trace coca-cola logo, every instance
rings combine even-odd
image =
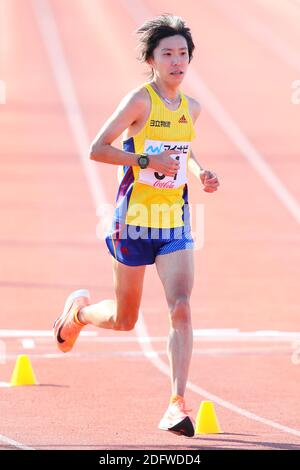
[[[157,181],[152,185],[155,187],[167,189],[173,189],[174,187],[174,182],[172,181],[163,182],[161,181]]]

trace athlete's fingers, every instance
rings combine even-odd
[[[209,170],[204,170],[201,175],[201,179],[206,182],[216,180],[216,181],[218,180],[217,175]]]
[[[218,188],[219,184],[215,183],[217,184],[206,184],[205,182],[204,186],[207,187],[211,188],[216,189]]]
[[[219,186],[219,182],[217,178],[218,177],[214,177],[209,179],[206,178],[205,180],[205,184],[218,184]]]
[[[169,155],[174,155],[172,154],[176,155],[175,154],[177,155],[181,153],[179,150],[166,150],[165,153]]]
[[[173,160],[174,160],[174,156],[177,157],[181,152],[173,150],[169,150],[162,152],[162,154],[159,154],[165,157],[167,157]]]
[[[211,193],[217,190],[217,186],[216,188],[205,186],[203,190],[206,192],[210,192]]]

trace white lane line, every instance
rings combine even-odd
[[[292,215],[299,224],[300,222],[300,207],[298,203],[288,191],[263,158],[242,132],[234,121],[221,105],[216,98],[197,74],[193,71],[192,75],[187,78],[195,93],[196,98],[200,93],[202,96],[202,101],[209,110],[223,130],[240,150],[243,155],[252,165]],[[197,386],[191,382],[188,382],[188,388],[196,393],[214,401],[224,407],[251,419],[280,430],[300,437],[300,431],[287,427],[249,412],[222,399]],[[151,343],[141,343],[141,346],[145,353],[145,355],[160,371],[169,376],[169,368],[159,357],[152,348]],[[139,25],[146,17],[138,17],[139,13],[136,0],[122,0],[130,14]],[[138,336],[149,336],[141,314],[136,330]],[[151,12],[144,8],[143,13],[147,18],[152,17]]]
[[[22,347],[25,349],[33,349],[35,348],[35,344],[34,340],[33,340],[29,338],[25,338],[21,340]]]
[[[248,139],[231,116],[225,109],[203,81],[192,68],[187,77],[187,81],[189,86],[193,92],[194,96],[200,100],[213,117],[223,131],[230,139],[243,156],[248,162],[253,167],[273,193],[293,217],[296,222],[300,224],[300,206],[298,202],[264,159],[262,155]]]
[[[61,83],[57,83],[59,89],[63,98],[64,107],[73,133],[75,132],[75,126],[71,125],[71,121],[69,115],[72,109],[76,109],[76,113],[80,113],[75,93],[69,93],[65,89],[69,81],[72,81],[63,53],[63,49],[58,34],[53,15],[47,0],[33,0],[33,4],[36,8],[37,18],[49,56],[56,82],[58,82],[60,76],[65,74],[66,76],[61,77]],[[189,382],[187,386],[197,394],[213,400],[220,405],[244,416],[288,433],[300,436],[300,431],[295,430],[266,419],[256,415],[225,401],[220,398]],[[169,376],[169,367],[160,359],[158,355],[153,349],[150,343],[140,342],[141,346],[144,352],[145,356],[149,358],[155,367],[163,373]],[[97,206],[99,200],[95,191],[99,186],[103,187],[99,175],[95,173],[95,177],[85,170],[94,202]],[[74,135],[74,139],[78,146],[79,151],[83,150],[84,155],[86,155],[84,148],[88,140],[82,117],[77,121],[79,126],[82,124],[78,137]],[[138,336],[147,337],[148,333],[141,317],[137,331]],[[131,1],[131,11],[134,11],[134,6],[135,2]],[[61,71],[59,75],[55,72],[61,65]],[[47,44],[48,42],[54,44],[53,48]],[[105,193],[102,188],[100,193]],[[86,160],[81,158],[82,162]],[[73,83],[72,90],[74,90]]]
[[[0,50],[0,66],[1,74],[0,78],[4,80],[6,79],[5,74],[8,69],[7,65],[9,58],[14,53],[13,50],[15,45],[15,41],[14,32],[17,25],[13,23],[12,6],[12,2],[4,1],[0,1],[0,29],[1,33]],[[0,104],[6,104],[0,102]]]
[[[268,426],[293,435],[300,437],[300,431],[283,425],[250,412],[227,401],[218,396],[213,394],[189,381],[188,382],[186,387],[198,395],[212,401],[217,404],[235,413]],[[156,368],[169,377],[170,375],[168,365],[162,361],[158,354],[153,349],[151,343],[141,343],[141,347],[145,354],[145,355],[152,363]],[[141,311],[140,316],[136,326],[137,336],[147,336],[148,332]]]
[[[5,436],[0,434],[0,441],[9,446],[12,446],[18,448],[22,450],[36,450],[35,448],[27,446],[19,442],[9,438]]]
[[[185,81],[195,97],[199,100],[212,116],[223,131],[230,139],[243,156],[257,172],[275,195],[297,222],[300,224],[300,206],[298,202],[264,159],[262,155],[249,140],[231,116],[225,109],[213,93],[191,66]],[[136,0],[121,0],[123,4],[137,24],[141,24],[145,19],[151,17],[151,12],[145,9],[141,9],[140,1]],[[227,9],[227,2],[222,8]],[[299,53],[296,58],[299,62]],[[142,16],[139,15],[142,10]]]
[[[215,8],[219,9],[236,27],[245,32],[257,42],[270,49],[282,62],[300,72],[300,58],[299,49],[297,50],[283,40],[268,27],[257,18],[248,13],[244,7],[240,8],[238,2],[233,3],[227,2],[225,3],[221,0],[210,0],[210,3],[215,4]]]
[[[287,342],[300,340],[300,332],[293,332],[273,330],[241,331],[238,329],[214,329],[194,329],[193,333],[195,341],[208,342]],[[140,337],[138,340],[135,335],[126,335],[102,336],[100,331],[96,330],[94,331],[82,331],[80,335],[80,340],[85,339],[89,341],[93,341],[105,343],[109,343],[148,342],[165,342],[168,338],[165,336]],[[20,337],[23,347],[29,349],[35,347],[35,341],[31,338],[40,339],[53,339],[53,334],[52,330],[13,330],[4,329],[0,331],[0,338],[12,339]]]
[[[99,180],[96,173],[94,164],[89,160],[89,149],[90,145],[87,131],[76,95],[74,85],[64,54],[55,20],[48,0],[32,0],[33,7],[37,22],[51,65],[55,81],[62,101],[64,106],[65,112],[71,131],[72,137],[77,147],[81,162],[96,209],[99,205],[105,203],[106,199],[102,184],[99,184]]]
[[[4,329],[0,329],[0,338],[22,338],[26,337],[35,338],[49,337],[53,338],[53,331],[51,330],[24,330]],[[93,337],[98,336],[98,332],[96,331],[82,331],[80,335],[80,336],[87,337]]]
[[[227,356],[256,355],[286,355],[288,354],[292,356],[293,350],[286,346],[280,347],[265,346],[261,347],[242,347],[230,348],[226,347],[212,348],[193,348],[193,356],[197,355],[206,356],[214,356],[218,355],[223,357]],[[55,359],[55,358],[67,360],[73,357],[82,358],[89,357],[118,356],[122,357],[133,356],[139,357],[144,355],[144,351],[139,349],[137,350],[127,350],[119,351],[109,350],[107,351],[71,352],[67,355],[58,352],[54,353],[47,352],[43,353],[31,353],[29,358],[40,359]],[[9,353],[6,357],[6,361],[15,361],[19,354],[20,353]],[[155,349],[155,355],[162,356],[166,356],[166,349]]]

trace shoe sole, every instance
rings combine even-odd
[[[53,327],[53,332],[55,341],[59,344],[63,344],[64,341],[60,341],[60,332],[63,325],[66,319],[72,305],[75,299],[82,296],[87,297],[90,301],[90,295],[88,290],[84,289],[80,289],[71,293],[68,297],[65,303],[63,312],[55,321]],[[58,328],[57,333],[55,331],[55,327],[59,325],[57,325],[60,320],[60,324]]]
[[[159,429],[171,432],[177,435],[182,435],[188,437],[193,437],[195,433],[193,422],[189,416],[186,416],[184,419],[175,425],[171,427],[168,427],[160,424],[158,427]]]

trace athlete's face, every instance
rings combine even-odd
[[[188,48],[186,39],[181,34],[169,37],[163,38],[153,52],[153,58],[149,59],[149,63],[153,68],[154,74],[161,79],[169,83],[180,84],[182,81],[186,72],[189,62]]]

